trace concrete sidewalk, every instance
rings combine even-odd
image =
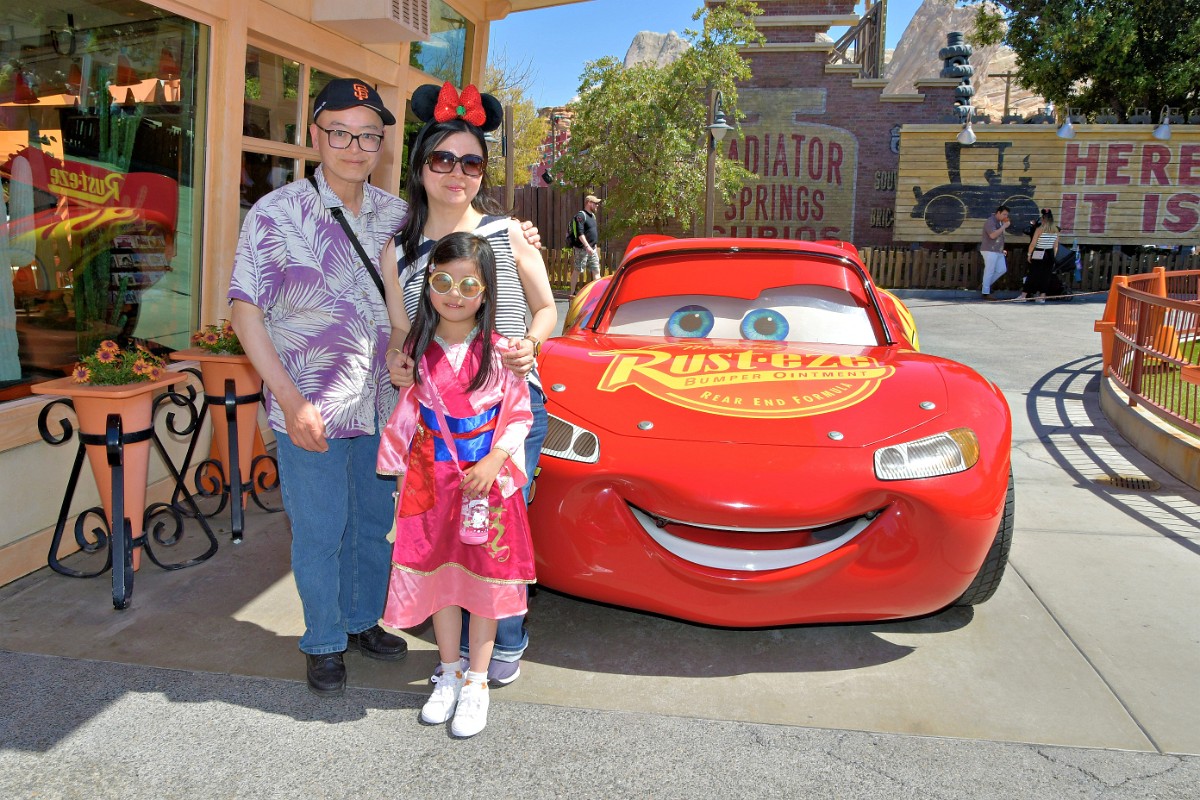
[[[398,665],[347,657],[352,689],[335,701],[308,695],[296,643],[302,624],[288,566],[286,518],[252,510],[244,545],[228,543],[209,563],[176,573],[143,567],[129,611],[112,610],[106,578],[75,581],[44,570],[0,589],[0,701],[0,792],[3,796],[98,797],[496,796],[694,797],[1195,797],[1200,760],[1200,542],[1196,494],[1118,438],[1098,410],[1098,302],[1015,304],[924,296],[909,299],[925,351],[964,361],[998,383],[1013,407],[1017,521],[1010,568],[996,597],[984,605],[902,622],[735,631],[707,628],[583,602],[542,590],[534,599],[530,620],[532,641],[519,682],[495,691],[488,730],[467,743],[415,722],[435,658],[430,631],[407,632],[412,654]],[[1109,474],[1144,476],[1160,484],[1153,492],[1130,491],[1100,481]]]

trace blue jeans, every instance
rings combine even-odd
[[[388,586],[392,546],[386,539],[394,511],[395,478],[380,477],[375,471],[380,441],[379,434],[327,440],[330,449],[322,454],[296,447],[285,433],[275,431],[282,497],[292,528],[292,569],[303,608],[306,629],[298,645],[303,652],[316,655],[345,651],[348,633],[358,633],[377,624],[382,614]]]
[[[524,500],[528,503],[533,478],[547,432],[548,420],[544,402],[544,393],[531,383],[529,387],[533,424],[524,444],[526,473],[529,479],[523,489]],[[519,660],[528,645],[528,636],[524,615],[499,619],[493,654],[495,660],[510,662]],[[465,657],[469,654],[468,634],[469,614],[464,611],[460,647],[460,654]]]

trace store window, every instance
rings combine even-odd
[[[459,87],[469,82],[470,66],[467,54],[471,51],[474,34],[474,25],[442,0],[431,0],[430,11],[430,41],[412,43],[410,49],[410,65],[422,70],[440,81],[447,81]]]
[[[115,339],[124,346],[136,341],[157,350],[185,348],[198,317],[202,148],[197,132],[209,31],[204,26],[133,0],[44,0],[35,10],[26,2],[0,4],[0,181],[0,262],[11,271],[11,280],[0,280],[0,402],[27,395],[30,384],[67,374],[81,355],[91,353],[103,339]]]
[[[246,53],[242,164],[240,202],[242,219],[257,200],[273,190],[314,172],[315,163],[305,161],[312,158],[313,146],[307,125],[315,97],[336,76],[250,44]]]

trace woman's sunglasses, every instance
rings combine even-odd
[[[427,157],[426,162],[434,173],[447,174],[453,172],[456,163],[461,164],[462,173],[469,177],[478,177],[483,174],[486,163],[485,157],[474,154],[467,154],[460,157],[453,153],[448,151],[435,150]]]
[[[451,291],[456,289],[462,298],[470,300],[480,296],[485,290],[484,284],[477,278],[473,276],[466,276],[456,283],[450,274],[439,270],[430,275],[428,281],[430,288],[439,295],[448,295]]]

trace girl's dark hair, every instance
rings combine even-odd
[[[1043,208],[1041,211],[1041,220],[1047,230],[1053,230],[1055,227],[1054,216],[1052,210],[1048,208]]]
[[[469,232],[454,232],[440,239],[429,254],[429,273],[434,272],[436,267],[453,261],[466,260],[475,264],[485,288],[480,305],[475,317],[482,347],[479,368],[468,386],[468,391],[474,391],[487,385],[492,376],[494,347],[496,266],[494,253],[487,240]],[[422,357],[433,340],[440,318],[432,303],[430,295],[431,289],[425,282],[413,325],[404,343],[404,349],[414,361],[414,382],[421,382],[419,366]]]
[[[407,195],[409,206],[409,217],[398,238],[406,264],[415,263],[429,213],[428,198],[422,182],[423,173],[427,166],[426,162],[432,152],[438,149],[444,140],[454,133],[468,133],[475,137],[485,158],[488,150],[482,129],[458,118],[441,123],[430,123],[421,129],[411,149],[407,183]],[[481,214],[494,215],[505,213],[500,204],[489,195],[490,184],[486,168],[481,177],[479,192],[472,201],[472,207]]]

